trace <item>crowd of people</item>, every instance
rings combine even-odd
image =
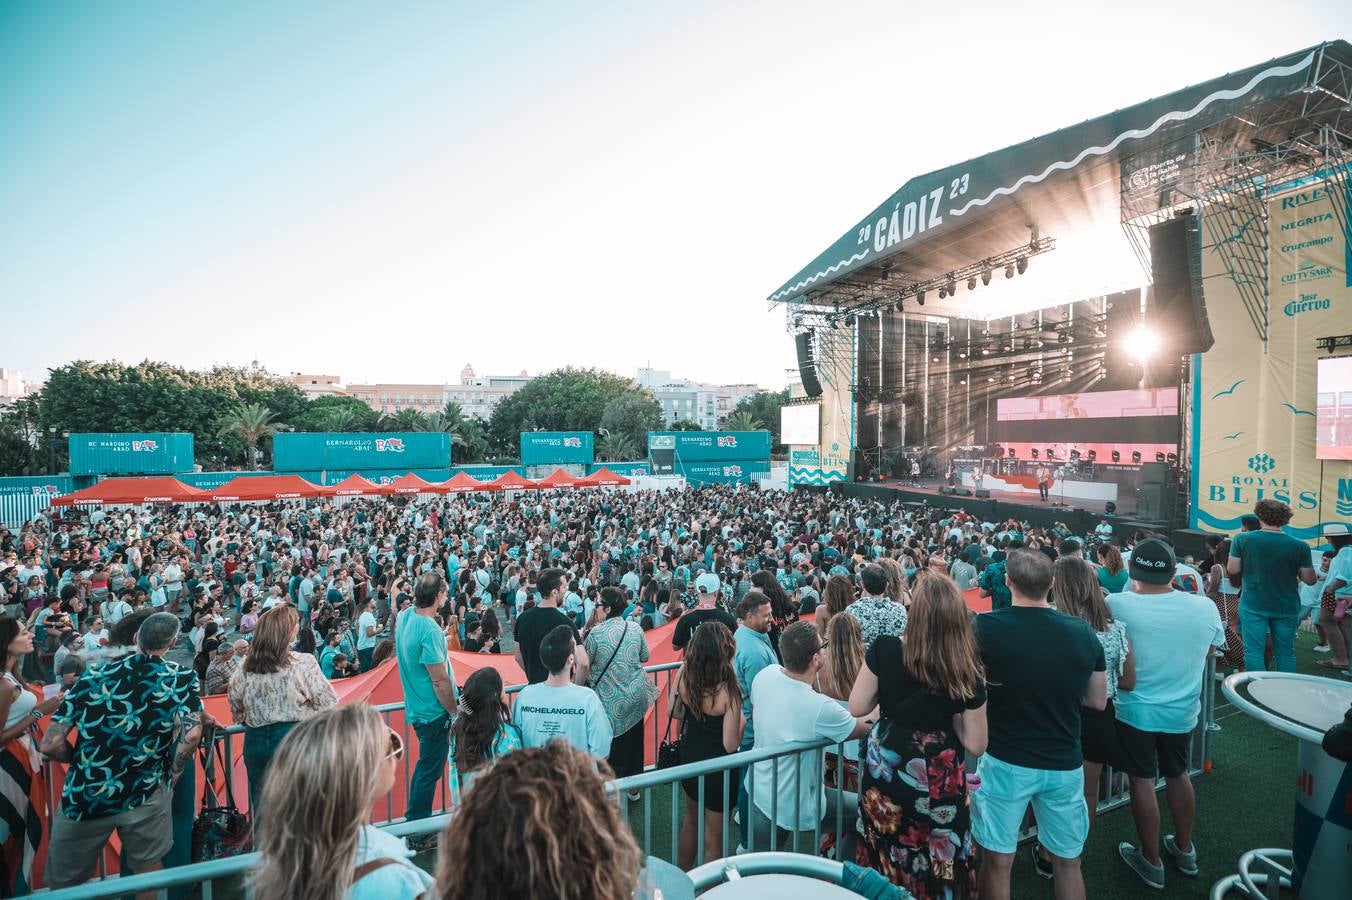
[[[1151,888],[1164,885],[1166,856],[1181,876],[1198,874],[1189,755],[1209,655],[1236,667],[1294,669],[1293,635],[1302,616],[1316,614],[1332,668],[1347,668],[1346,606],[1352,599],[1352,536],[1334,526],[1322,558],[1282,531],[1291,511],[1273,499],[1257,503],[1254,527],[1180,560],[1165,539],[1100,526],[1089,534],[834,494],[708,487],[675,492],[588,490],[508,496],[293,502],[244,506],[156,507],[43,515],[16,533],[0,530],[0,650],[3,660],[0,826],[4,826],[3,893],[26,893],[44,840],[51,887],[89,879],[113,830],[131,872],[187,863],[196,797],[194,754],[216,726],[201,697],[222,694],[243,736],[253,840],[263,859],[252,877],[256,897],[510,897],[547,882],[558,897],[630,897],[645,863],[604,782],[644,770],[644,724],[662,693],[645,671],[651,631],[669,623],[682,665],[666,697],[672,762],[691,763],[808,740],[835,745],[686,779],[676,862],[685,869],[722,855],[733,820],[740,849],[824,853],[868,868],[916,897],[1005,896],[1029,805],[1038,825],[1029,860],[1063,898],[1085,896],[1080,864],[1105,766],[1127,774],[1139,840],[1118,847],[1126,867]],[[418,757],[407,786],[406,818],[430,817],[443,778],[455,813],[445,829],[406,843],[369,824],[373,804],[392,790],[404,743],[366,703],[340,704],[334,682],[394,657]],[[449,651],[514,655],[528,683],[509,705],[500,672],[484,665],[458,685]],[[66,766],[59,808],[46,815],[41,754]],[[1155,778],[1162,775],[1173,832],[1162,833]],[[438,849],[435,877],[411,863],[413,853]],[[990,599],[990,613],[972,615],[964,591]]]

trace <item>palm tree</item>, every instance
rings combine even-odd
[[[239,435],[244,441],[250,467],[257,468],[258,441],[265,436],[275,433],[279,426],[273,420],[276,414],[263,404],[251,403],[240,405],[224,415],[218,427],[218,437],[223,437],[233,434]]]
[[[598,453],[608,461],[623,461],[635,459],[639,454],[637,443],[631,435],[621,432],[610,432],[602,436],[598,446]]]
[[[448,434],[453,445],[463,447],[467,445],[466,441],[460,429],[463,423],[451,420],[444,411],[437,411],[426,415],[422,430],[430,432],[443,432]]]
[[[725,420],[725,429],[731,431],[750,431],[763,430],[767,427],[747,410],[734,410]]]
[[[407,408],[398,411],[392,415],[387,414],[381,417],[379,424],[380,430],[409,432],[424,431],[428,430],[427,425],[427,417],[415,409]]]
[[[337,407],[327,411],[322,420],[324,430],[332,432],[343,432],[359,430],[360,424],[355,413],[352,409],[344,407]]]

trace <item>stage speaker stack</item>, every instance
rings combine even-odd
[[[955,490],[952,486],[946,485],[942,485],[939,489],[940,494],[950,495],[954,494]]]
[[[982,488],[975,491],[975,497],[982,499],[989,499],[991,495],[989,489]]]
[[[1201,251],[1197,216],[1187,213],[1150,227],[1150,242],[1152,262],[1152,288],[1147,308],[1146,322],[1166,343],[1169,356],[1181,356],[1205,352],[1213,346],[1214,339],[1206,311],[1201,282]]]
[[[1164,484],[1170,482],[1170,470],[1167,463],[1149,462],[1141,465],[1141,484]]]
[[[808,397],[819,397],[822,393],[821,385],[817,375],[813,354],[812,343],[813,334],[810,330],[798,333],[795,337],[801,383]]]
[[[972,490],[965,487],[959,487],[954,490],[954,494],[957,496],[966,497],[972,497]]]

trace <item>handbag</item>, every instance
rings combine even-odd
[[[686,716],[682,714],[682,724],[674,740],[668,740],[677,703],[681,703],[678,689],[669,702],[669,714],[662,740],[660,743],[656,760],[656,769],[665,769],[681,765],[681,743],[686,722]]]
[[[249,817],[237,809],[233,797],[231,776],[222,759],[221,763],[225,773],[225,804],[219,804],[212,787],[215,776],[216,758],[221,752],[214,739],[214,728],[204,728],[202,739],[201,758],[204,771],[204,782],[201,809],[193,823],[191,838],[191,858],[194,863],[249,853],[252,849],[252,831]]]
[[[593,684],[599,686],[604,676],[615,659],[619,652],[627,635],[628,621],[624,623],[622,634],[613,653],[598,675],[594,679]]]

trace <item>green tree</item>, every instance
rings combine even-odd
[[[0,410],[0,474],[11,475],[28,475],[45,474],[47,470],[47,456],[38,452],[38,404],[34,397],[26,397],[18,400],[9,408]]]
[[[728,415],[725,421],[725,430],[736,431],[753,431],[766,429],[764,423],[754,417],[753,413],[749,410],[743,409],[737,409]]]
[[[673,431],[704,431],[703,427],[696,422],[689,420],[678,420],[669,425],[666,430]]]
[[[597,444],[597,454],[604,461],[631,461],[637,459],[642,453],[639,446],[629,434],[622,432],[611,432],[602,436]]]
[[[780,410],[784,402],[788,397],[788,390],[779,392],[759,391],[752,395],[742,398],[734,409],[724,420],[723,427],[728,430],[754,430],[765,429],[770,431],[774,453],[783,453],[787,451],[780,443]],[[760,423],[749,428],[733,424],[735,417],[738,422]],[[744,413],[747,418],[743,419],[738,416]]]
[[[449,435],[455,448],[454,458],[461,463],[482,461],[487,450],[486,424],[477,418],[465,416],[459,402],[449,401],[443,410],[433,412],[426,417],[425,428],[429,431],[441,431]]]
[[[429,430],[427,426],[427,417],[416,409],[406,408],[393,413],[381,416],[378,425],[379,431],[412,432]]]
[[[276,413],[261,404],[251,403],[241,405],[225,415],[218,424],[218,434],[222,437],[233,435],[243,441],[249,466],[257,469],[258,461],[258,445],[261,439],[278,431],[278,425],[274,420]]]
[[[602,417],[608,402],[621,395],[639,393],[630,380],[594,368],[578,369],[570,367],[554,371],[535,378],[498,404],[488,424],[490,451],[493,455],[515,457],[519,452],[519,434],[524,431],[542,430],[557,431],[596,431],[603,426]]]
[[[622,435],[628,439],[637,456],[647,445],[647,433],[661,427],[660,405],[646,390],[632,389],[611,399],[604,408],[599,428],[613,436]]]
[[[300,414],[289,422],[295,430],[312,432],[329,431],[353,432],[373,430],[379,417],[366,403],[354,397],[335,395],[317,397],[308,403]]]

